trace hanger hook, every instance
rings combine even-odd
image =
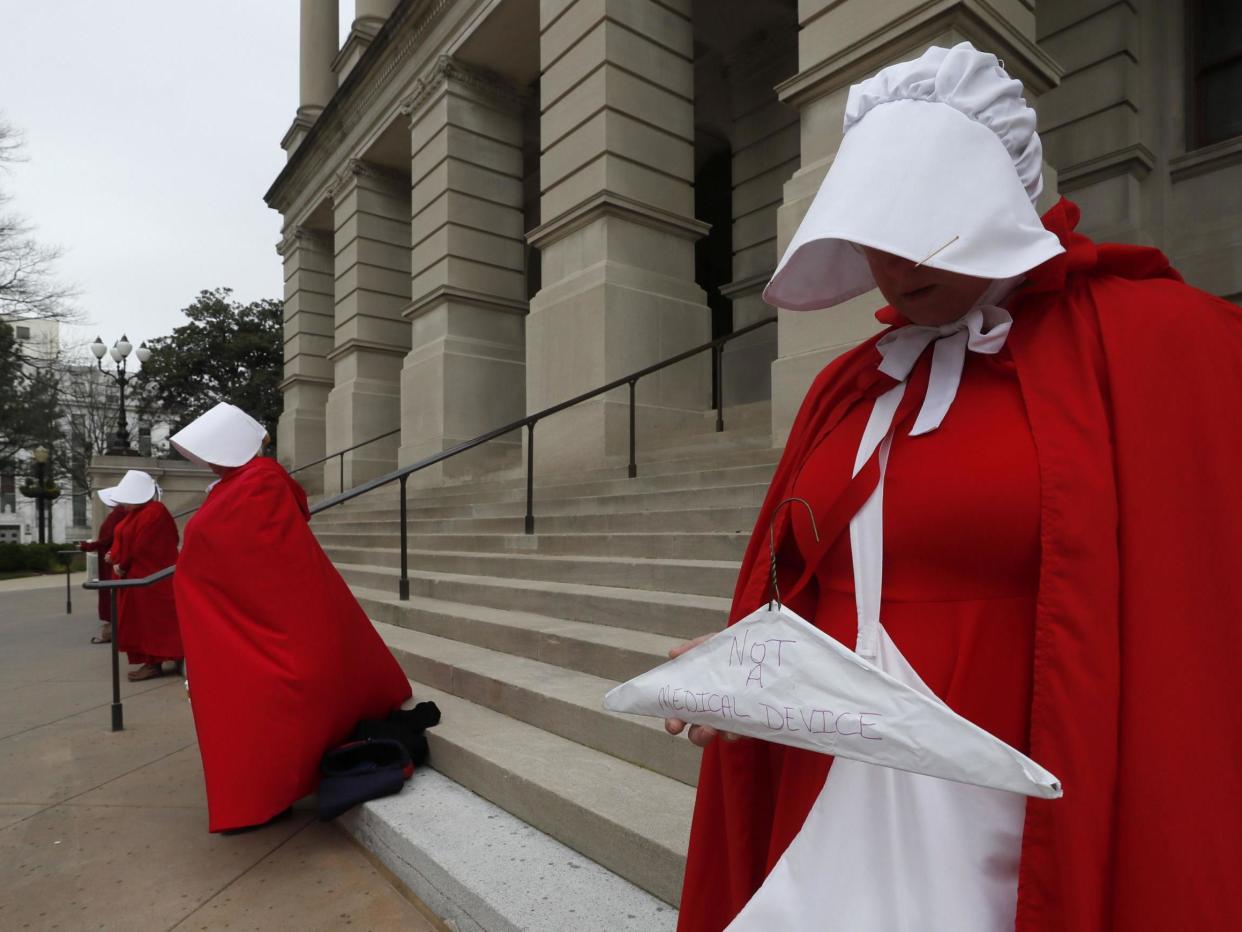
[[[820,543],[820,537],[812,508],[806,500],[798,497],[791,497],[783,500],[776,505],[771,515],[769,523],[770,549],[770,582],[774,597],[775,604],[778,610],[781,606],[781,602],[777,576],[777,562],[775,546],[775,519],[783,507],[792,503],[799,503],[805,507],[808,513],[816,543]]]

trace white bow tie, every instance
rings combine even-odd
[[[1005,344],[1012,322],[1010,314],[998,305],[977,306],[955,322],[939,326],[907,325],[891,332],[877,343],[877,348],[883,359],[878,369],[902,383],[907,379],[918,360],[929,344],[935,343],[927,392],[910,435],[918,436],[937,429],[954,401],[960,382],[967,349],[978,353],[991,355],[999,352]]]

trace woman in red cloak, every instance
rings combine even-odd
[[[317,788],[321,755],[347,738],[360,720],[382,718],[412,695],[409,682],[311,532],[306,493],[275,460],[257,455],[266,437],[263,427],[235,406],[221,403],[171,438],[175,449],[221,476],[188,526],[175,580],[183,622],[191,700],[206,782],[210,832],[231,831],[264,824]]]
[[[719,740],[713,730],[693,725],[690,739],[705,747],[681,906],[680,930],[777,929],[1081,932],[1159,929],[1242,929],[1242,901],[1234,889],[1242,858],[1235,827],[1242,824],[1242,712],[1230,689],[1242,651],[1242,556],[1237,540],[1242,504],[1233,471],[1242,454],[1242,318],[1235,306],[1188,287],[1156,249],[1095,244],[1074,232],[1079,210],[1063,199],[1039,221],[1033,211],[1042,160],[1033,114],[995,60],[965,44],[889,68],[850,90],[842,149],[765,294],[770,303],[793,311],[827,307],[878,286],[890,305],[877,315],[891,328],[831,363],[813,383],[795,422],[741,567],[730,622],[768,601],[768,532],[774,528],[782,593],[795,611],[847,645],[863,630],[866,596],[857,581],[883,578],[877,608],[885,630],[926,685],[956,711],[1038,761],[1062,780],[1063,799],[1022,801],[1009,822],[967,809],[954,815],[982,854],[974,863],[919,827],[944,813],[920,813],[912,799],[858,798],[859,831],[806,839],[799,832],[832,781],[832,758],[753,739]],[[877,455],[862,448],[880,396],[904,390]],[[803,874],[773,870],[808,844],[820,844],[821,860],[802,860]],[[858,523],[875,501],[883,522],[878,553]],[[802,506],[779,507],[792,496],[803,499],[818,520],[818,542]],[[949,904],[937,898],[940,883],[960,894]],[[755,915],[785,917],[764,927]]]
[[[111,546],[103,556],[117,577],[141,578],[177,562],[179,536],[175,522],[165,506],[158,500],[159,488],[146,472],[129,470],[118,485],[105,491],[124,515],[115,528]],[[118,629],[114,632],[118,649],[126,652],[130,663],[142,665],[128,674],[129,681],[142,681],[164,675],[164,662],[180,663],[183,653],[173,588],[171,581],[165,580],[149,586],[119,590],[117,596]]]
[[[115,529],[124,516],[124,511],[109,497],[104,494],[109,490],[100,490],[100,500],[110,509],[101,524],[96,538],[79,543],[79,549],[85,553],[93,552],[98,554],[98,580],[105,581],[114,578],[111,566],[103,557],[111,548]],[[98,592],[98,603],[97,612],[101,625],[100,634],[91,638],[91,643],[96,644],[110,643],[112,638],[110,599],[109,593],[105,590]]]

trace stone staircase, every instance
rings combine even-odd
[[[524,535],[525,475],[512,475],[410,493],[408,517],[410,600],[398,601],[399,525],[388,488],[316,517],[312,527],[409,676],[417,698],[437,701],[444,723],[429,734],[434,769],[672,906],[680,892],[700,752],[688,742],[667,737],[659,721],[604,712],[601,697],[615,684],[663,662],[670,646],[723,625],[742,552],[780,451],[770,449],[767,404],[727,411],[727,431],[715,434],[706,415],[704,430],[652,439],[642,447],[638,478],[628,479],[625,466],[536,479],[536,535]]]

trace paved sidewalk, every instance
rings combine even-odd
[[[7,930],[260,930],[404,930],[428,932],[445,927],[429,919],[334,825],[318,823],[303,807],[279,824],[231,838],[208,834],[201,768],[190,713],[179,678],[171,677],[140,684],[123,683],[125,731],[110,733],[110,671],[107,647],[88,644],[97,627],[94,596],[80,589],[81,574],[74,574],[74,615],[66,616],[64,594],[40,579],[22,589],[15,580],[0,586],[0,929]]]

